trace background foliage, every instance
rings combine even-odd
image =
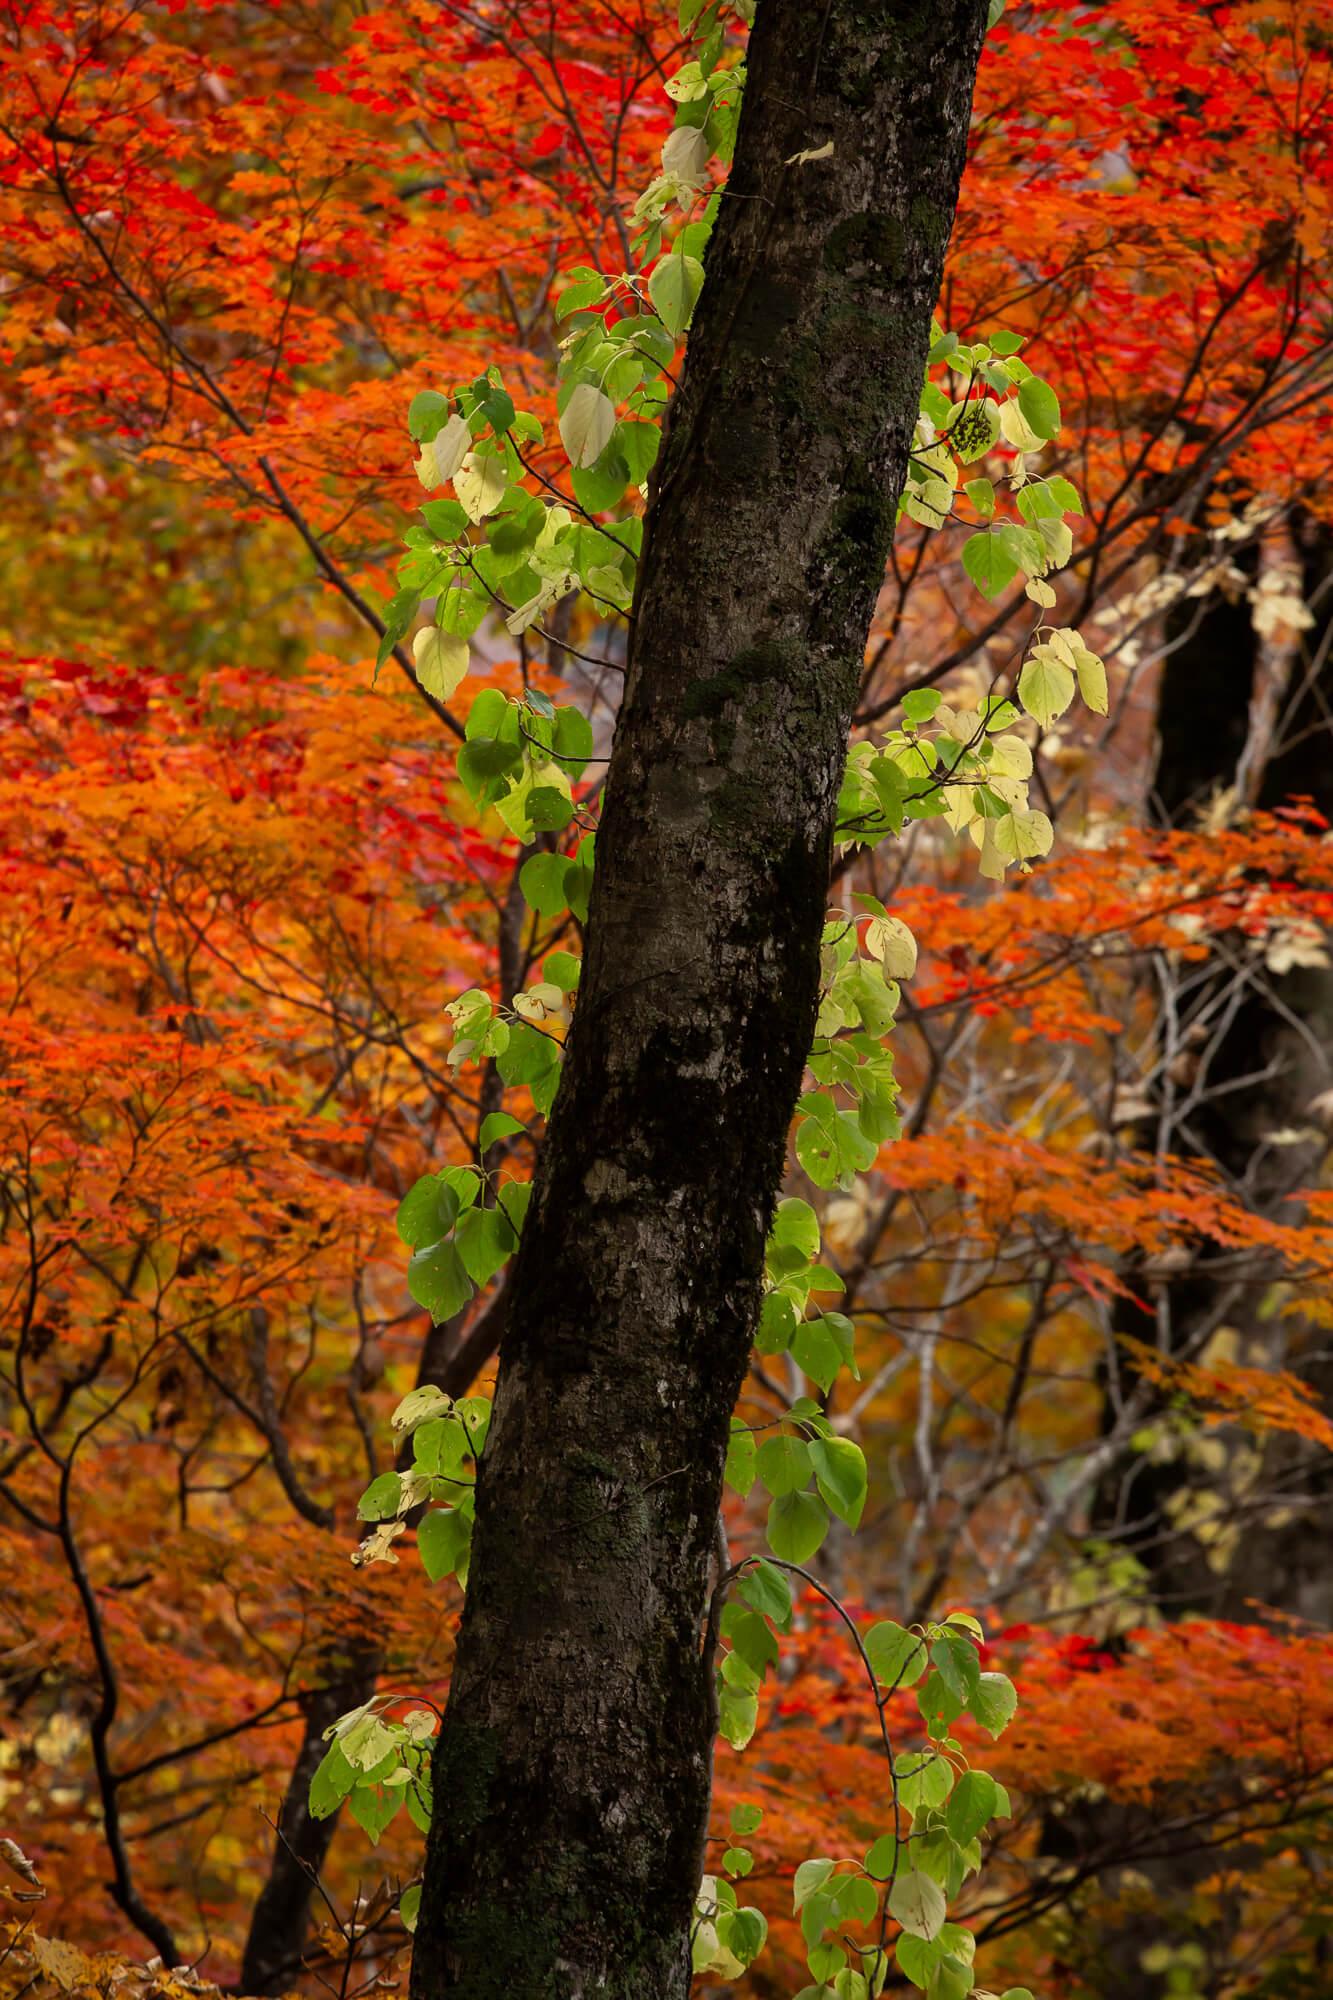
[[[185,8],[10,5],[0,15],[5,658],[0,669],[0,1239],[4,1730],[0,1815],[47,1892],[17,1915],[84,1954],[143,1949],[144,1913],[210,1978],[236,1978],[275,1860],[273,1827],[306,1739],[373,1688],[442,1699],[456,1598],[404,1544],[397,1568],[351,1567],[356,1494],[390,1463],[387,1412],[420,1379],[466,1389],[494,1349],[493,1297],[432,1331],[405,1289],[394,1208],[421,1172],[474,1160],[483,1116],[512,1112],[499,1157],[522,1178],[541,1130],[530,1092],[452,1065],[446,1002],[478,984],[507,1002],[578,929],[529,916],[516,877],[578,834],[518,840],[457,781],[461,720],[483,686],[577,699],[603,748],[616,706],[616,624],[586,598],[561,605],[544,637],[485,630],[449,711],[423,701],[404,657],[369,675],[404,514],[421,499],[401,444],[410,395],[492,363],[553,421],[557,269],[631,269],[631,212],[670,126],[660,87],[682,47],[675,6],[416,4],[383,13],[223,3]],[[950,327],[1014,327],[1062,396],[1063,431],[1042,462],[1087,496],[1057,615],[1089,633],[1112,670],[1109,715],[1036,732],[1034,795],[1059,826],[1058,859],[994,886],[926,819],[890,862],[850,850],[836,890],[880,898],[922,941],[895,1042],[906,1126],[856,1199],[790,1186],[819,1207],[861,1368],[827,1413],[867,1451],[877,1514],[819,1565],[871,1620],[970,1606],[1023,1696],[1019,1724],[986,1759],[1014,1801],[971,1910],[988,1976],[1056,1994],[1309,1992],[1329,1954],[1328,1464],[1328,1051],[1330,519],[1330,8],[1313,0],[1226,6],[1015,7],[989,37],[940,317]],[[764,1804],[749,1883],[778,1947],[752,1991],[800,1983],[790,1880],[798,1858],[855,1847],[884,1783],[850,1660],[811,1597],[751,1751],[719,1754],[719,1805]],[[937,685],[960,714],[1017,671],[1033,612],[1020,592],[979,609],[953,537],[902,524],[866,663],[862,726]],[[333,1836],[311,1936],[278,1985],[396,1979],[420,1835],[404,1812]],[[820,1382],[818,1363],[757,1353],[743,1416],[767,1425]],[[26,1933],[0,1979],[76,1990],[107,1977]],[[757,1544],[760,1514],[735,1506],[732,1552]]]

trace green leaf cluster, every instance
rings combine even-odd
[[[805,1374],[826,1392],[843,1366],[856,1377],[853,1324],[844,1314],[820,1309],[806,1317],[813,1292],[840,1292],[844,1289],[841,1277],[820,1259],[819,1223],[808,1203],[793,1197],[778,1203],[766,1251],[765,1268],[766,1286],[756,1336],[757,1349],[766,1356],[790,1352]]]
[[[981,1628],[969,1614],[955,1612],[943,1620],[908,1629],[888,1620],[873,1625],[861,1639],[881,1709],[897,1690],[914,1685],[926,1739],[919,1749],[895,1752],[892,1763],[895,1823],[869,1847],[861,1863],[824,1857],[803,1863],[795,1877],[794,1906],[801,1917],[812,1977],[826,1983],[844,1974],[864,1984],[847,1990],[877,1992],[888,1970],[879,1947],[859,1947],[861,1965],[850,1964],[846,1937],[834,1935],[850,1918],[867,1925],[878,1915],[881,1891],[901,1933],[894,1951],[902,1974],[931,1995],[972,1993],[974,1942],[966,1927],[947,1921],[948,1905],[981,1861],[980,1837],[989,1822],[1010,1812],[1006,1790],[985,1772],[970,1768],[950,1728],[966,1711],[996,1736],[1015,1709],[1012,1685],[1001,1675],[981,1671]]]
[[[455,1168],[420,1178],[400,1203],[396,1218],[397,1233],[412,1252],[407,1270],[409,1292],[437,1324],[455,1315],[502,1269],[517,1247],[530,1194],[529,1184],[494,1180],[475,1168]],[[533,1032],[520,1021],[511,1030],[504,1021],[490,1015],[488,996],[467,994],[452,1005],[473,1027],[487,1023],[480,1040],[489,1042],[503,1070],[523,1064],[525,1044],[521,1038]],[[496,1049],[496,1029],[504,1030],[502,1049]],[[490,1138],[502,1136],[495,1121],[491,1126]],[[519,1129],[517,1120],[504,1118],[508,1129]]]
[[[767,1921],[759,1909],[740,1905],[734,1885],[711,1874],[703,1875],[696,1900],[691,1945],[693,1968],[697,1973],[711,1972],[731,1979],[740,1975],[762,1950],[767,1934]]]
[[[428,1832],[431,1813],[431,1749],[438,1718],[432,1709],[415,1708],[400,1719],[390,1719],[383,1711],[388,1697],[377,1697],[341,1718],[325,1735],[330,1747],[312,1777],[309,1798],[311,1816],[319,1820],[331,1816],[344,1802],[373,1844],[377,1844],[386,1828],[404,1807],[419,1832]],[[414,1903],[407,1905],[406,1917],[414,1916]]]
[[[363,1521],[378,1524],[360,1552],[362,1561],[397,1561],[388,1544],[414,1519],[419,1555],[432,1582],[452,1575],[466,1585],[475,1507],[475,1467],[484,1450],[491,1414],[490,1400],[484,1397],[449,1398],[433,1388],[415,1391],[400,1404],[394,1420],[395,1432],[411,1437],[413,1458],[411,1468],[381,1473],[362,1494],[357,1511]],[[413,1217],[423,1215],[431,1199],[426,1182],[418,1182],[399,1210],[401,1233],[403,1209],[416,1197]],[[474,1268],[484,1262],[481,1222],[467,1241]],[[463,1210],[457,1226],[462,1234],[470,1217],[482,1218],[495,1212],[472,1207]]]

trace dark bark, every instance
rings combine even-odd
[[[1245,751],[1260,648],[1246,597],[1215,592],[1201,608],[1191,599],[1167,616],[1166,637],[1174,644],[1164,666],[1158,702],[1158,755],[1153,802],[1168,824],[1185,825],[1219,787],[1233,785]],[[1297,508],[1292,524],[1293,550],[1300,563],[1300,595],[1315,607],[1316,625],[1308,633],[1281,705],[1281,721],[1266,752],[1254,800],[1268,811],[1295,796],[1309,797],[1333,819],[1333,708],[1333,662],[1329,657],[1328,627],[1333,614],[1333,538],[1318,519]],[[1234,561],[1249,583],[1259,576],[1257,549],[1240,550]]]
[[[513,1279],[490,1441],[480,1470],[475,1554],[434,1778],[435,1806],[413,1970],[414,1999],[669,2000],[689,1987],[688,1931],[709,1794],[712,1717],[700,1638],[727,1434],[758,1307],[763,1247],[814,1019],[835,806],[865,642],[891,539],[963,158],[986,1],[760,0],[735,168],[716,232],[648,524],[625,693],[607,785],[576,1023]],[[788,157],[833,142],[831,157],[797,167]]]
[[[1165,636],[1174,648],[1163,667],[1157,710],[1158,750],[1152,801],[1157,814],[1169,825],[1187,825],[1220,786],[1232,783],[1246,744],[1249,705],[1257,655],[1257,643],[1248,602],[1239,594],[1233,600],[1218,592],[1201,607],[1192,599],[1167,615]],[[1257,550],[1247,547],[1235,559],[1250,583],[1257,577]]]

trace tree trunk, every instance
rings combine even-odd
[[[870,620],[892,535],[964,154],[986,0],[759,0],[735,169],[712,242],[684,380],[673,406],[642,561],[626,687],[609,773],[576,1023],[514,1275],[490,1437],[479,1475],[475,1552],[448,1707],[434,1762],[434,1810],[413,1968],[414,1999],[671,2000],[689,1987],[688,1934],[710,1787],[713,1706],[699,1645],[730,1414],[744,1374],[760,1292],[763,1248],[814,1021],[835,807]],[[791,156],[832,143],[830,156],[798,165]]]

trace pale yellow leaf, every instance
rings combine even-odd
[[[1086,706],[1097,714],[1106,715],[1108,711],[1108,687],[1106,671],[1103,661],[1089,650],[1077,645],[1074,649],[1079,689]]]
[[[1020,675],[1017,692],[1020,705],[1043,727],[1047,727],[1070,706],[1075,691],[1075,673],[1063,663],[1049,646],[1038,646],[1024,666]]]
[[[441,482],[452,479],[470,450],[471,436],[467,422],[460,414],[454,413],[433,442],[434,458]]]
[[[336,1726],[335,1735],[343,1754],[349,1763],[362,1770],[370,1770],[395,1748],[398,1740],[395,1734],[376,1714],[360,1711],[343,1720],[350,1727]],[[402,1533],[402,1526],[398,1523],[398,1531]]]
[[[984,732],[978,715],[975,710],[955,710],[949,704],[941,703],[935,714],[933,720],[939,732],[960,743],[969,744],[984,737]]]
[[[1049,632],[1043,644],[1063,665],[1074,671],[1076,667],[1074,647],[1078,642],[1078,635],[1070,628],[1055,628]],[[1037,650],[1043,650],[1040,645]]]
[[[959,833],[976,819],[976,795],[973,787],[965,785],[951,785],[943,788],[942,796],[947,805],[946,822],[954,833]]]
[[[401,1516],[407,1515],[412,1509],[430,1498],[433,1484],[433,1476],[413,1469],[399,1473],[400,1495],[397,1512]]]
[[[1053,829],[1047,815],[1036,810],[1014,812],[993,822],[993,839],[996,850],[1005,860],[1022,861],[1042,856],[1050,851],[1053,840]]]
[[[830,140],[817,149],[804,149],[786,159],[785,165],[801,165],[830,157],[834,151],[834,142]]]
[[[540,592],[515,608],[505,619],[506,628],[512,636],[517,636],[528,629],[540,618],[547,600],[544,592]]]
[[[957,463],[946,444],[939,440],[914,454],[918,462],[925,470],[944,480],[953,491],[958,487],[959,472]]]
[[[494,511],[504,493],[506,480],[503,462],[498,457],[467,452],[453,476],[454,490],[470,521],[477,525]]]
[[[542,982],[516,995],[513,1002],[514,1010],[521,1018],[540,1025],[550,1016],[560,1012],[563,1000],[561,990],[548,982]]]
[[[938,528],[949,518],[953,502],[953,491],[943,479],[929,478],[920,484],[910,483],[904,488],[904,509],[910,518],[930,528]]]
[[[1069,561],[1073,546],[1072,531],[1066,520],[1053,518],[1042,518],[1037,521],[1036,526],[1046,549],[1050,567],[1054,569],[1061,568]]]
[[[999,429],[1006,442],[1019,451],[1026,453],[1040,450],[1045,442],[1031,429],[1023,415],[1016,399],[1007,399],[999,405]]]
[[[900,920],[891,916],[873,918],[866,932],[866,948],[879,957],[888,976],[899,980],[913,977],[917,963],[917,944],[908,926]]]
[[[1022,738],[1012,734],[1003,734],[991,738],[992,756],[987,770],[995,775],[1021,779],[1031,778],[1033,765],[1031,748]]]
[[[424,690],[439,701],[448,700],[467,674],[470,648],[467,639],[456,635],[448,635],[432,626],[418,632],[412,640],[417,679]]]
[[[1003,880],[1006,864],[995,843],[993,831],[996,821],[988,819],[984,821],[974,821],[969,830],[974,837],[980,832],[980,846],[979,869],[984,878],[995,881]]]
[[[937,1937],[945,1921],[947,1909],[944,1893],[933,1880],[922,1872],[914,1870],[899,1876],[889,1894],[888,1905],[891,1913],[906,1932],[925,1941]]]
[[[426,1422],[448,1414],[453,1408],[452,1399],[432,1384],[411,1391],[400,1401],[391,1418],[391,1426],[395,1433],[405,1436]]]
[[[354,1566],[360,1566],[379,1561],[396,1564],[398,1559],[391,1549],[392,1542],[405,1531],[405,1523],[400,1520],[380,1523],[352,1555],[350,1559]]]
[[[592,383],[576,384],[559,420],[560,433],[568,458],[574,467],[587,469],[599,458],[609,442],[615,423],[615,409],[609,397]]]
[[[708,142],[702,129],[695,127],[683,127],[672,131],[663,146],[661,155],[664,172],[676,179],[702,186],[706,177],[709,149]]]

